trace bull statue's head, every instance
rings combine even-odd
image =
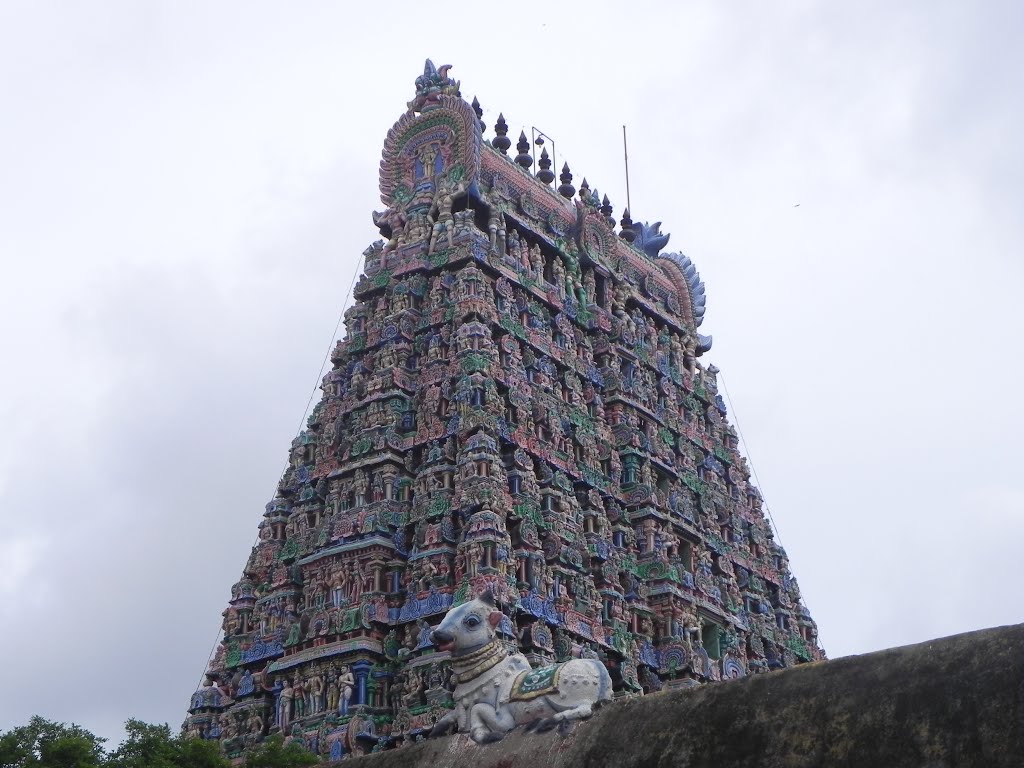
[[[438,628],[431,633],[431,639],[439,651],[450,651],[453,657],[459,657],[478,650],[492,641],[496,633],[496,629],[502,620],[503,614],[496,606],[493,594],[488,590],[474,600],[452,608],[447,613]]]

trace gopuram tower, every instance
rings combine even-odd
[[[537,665],[584,654],[601,658],[622,697],[748,675],[822,658],[815,627],[769,525],[717,388],[715,367],[698,362],[712,341],[699,333],[705,306],[704,286],[687,256],[662,252],[669,237],[624,215],[617,227],[610,204],[582,183],[577,192],[567,166],[556,179],[545,147],[536,163],[524,134],[513,153],[502,116],[487,141],[479,107],[462,100],[458,83],[428,61],[412,102],[385,138],[379,185],[385,210],[372,216],[384,239],[371,244],[318,403],[291,449],[289,464],[259,524],[259,538],[224,611],[223,640],[191,702],[185,732],[219,741],[233,758],[274,732],[332,760],[423,737],[452,704],[447,659],[428,639],[446,609],[490,588],[504,607],[501,635]]]

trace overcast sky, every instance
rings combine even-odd
[[[0,658],[4,662],[0,730],[24,723],[33,714],[80,723],[116,741],[128,716],[178,725],[204,670],[232,584],[239,576],[296,432],[363,249],[378,236],[371,224],[382,139],[410,100],[425,57],[451,64],[468,100],[478,94],[490,126],[502,110],[514,135],[535,125],[555,139],[557,155],[623,209],[622,124],[628,125],[633,219],[664,222],[672,249],[691,255],[708,287],[705,332],[716,340],[704,362],[720,367],[750,457],[828,654],[838,657],[1024,619],[1020,585],[1024,514],[1021,287],[1024,283],[1024,5],[1014,2],[778,2],[388,3],[360,13],[339,2],[0,2]]]

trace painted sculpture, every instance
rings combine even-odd
[[[433,728],[431,735],[441,735],[456,727],[478,743],[497,741],[519,724],[541,731],[560,724],[591,717],[594,706],[612,699],[612,681],[606,668],[597,657],[576,659],[535,669],[522,653],[509,654],[508,648],[497,638],[497,628],[506,617],[495,605],[493,595],[488,590],[481,597],[450,609],[431,637],[438,650],[449,652],[455,687],[453,694],[455,709],[443,717]]]
[[[705,309],[705,288],[689,257],[662,252],[669,240],[659,227],[633,223],[627,210],[616,224],[610,202],[563,167],[557,181],[545,146],[538,157],[523,133],[512,156],[504,116],[486,141],[479,108],[461,99],[459,83],[428,61],[413,99],[386,138],[380,169],[381,210],[372,217],[383,239],[370,245],[318,403],[291,448],[288,465],[259,525],[259,537],[223,615],[223,639],[189,708],[185,732],[219,741],[234,760],[272,732],[332,760],[406,744],[460,719],[479,740],[499,735],[510,721],[501,707],[475,718],[459,690],[466,670],[438,626],[446,612],[489,590],[505,609],[487,628],[516,661],[539,669],[574,659],[597,659],[605,672],[594,698],[635,695],[768,671],[824,657],[783,548],[775,541],[716,383],[716,367],[700,363],[712,340],[699,332]]]

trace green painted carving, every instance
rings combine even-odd
[[[809,661],[812,657],[807,645],[797,637],[790,635],[787,639],[787,647],[799,658],[804,661]]]
[[[684,472],[681,476],[683,483],[689,488],[697,493],[702,495],[706,492],[704,483],[697,475],[690,472]]]
[[[599,469],[581,464],[579,466],[585,482],[592,486],[603,490],[607,488],[610,483],[609,479],[604,476]]]
[[[352,631],[360,626],[360,608],[355,608],[344,612],[339,621],[339,631],[343,633]]]
[[[544,530],[548,529],[549,525],[544,519],[538,503],[535,499],[523,499],[523,501],[514,507],[515,513],[521,518],[528,519],[534,523],[538,529]]]
[[[284,561],[287,560],[294,559],[299,553],[299,541],[295,538],[290,538],[285,544],[277,555],[277,559]]]
[[[451,507],[451,501],[447,498],[441,497],[432,500],[428,507],[428,516],[433,517],[440,516],[450,511]]]
[[[489,368],[492,362],[489,358],[481,354],[469,354],[460,360],[460,367],[464,373],[468,374],[480,371],[485,373]]]
[[[403,206],[412,199],[412,194],[408,187],[403,184],[397,184],[393,189],[391,195],[398,208]]]
[[[242,663],[242,651],[238,642],[233,640],[227,644],[227,650],[225,660],[226,665],[230,668],[236,667]]]
[[[428,256],[428,262],[432,269],[437,269],[447,264],[451,257],[456,252],[452,249],[441,249],[443,250],[438,250]]]
[[[663,443],[670,448],[674,448],[676,441],[675,435],[668,429],[662,426],[659,430],[659,436]]]

